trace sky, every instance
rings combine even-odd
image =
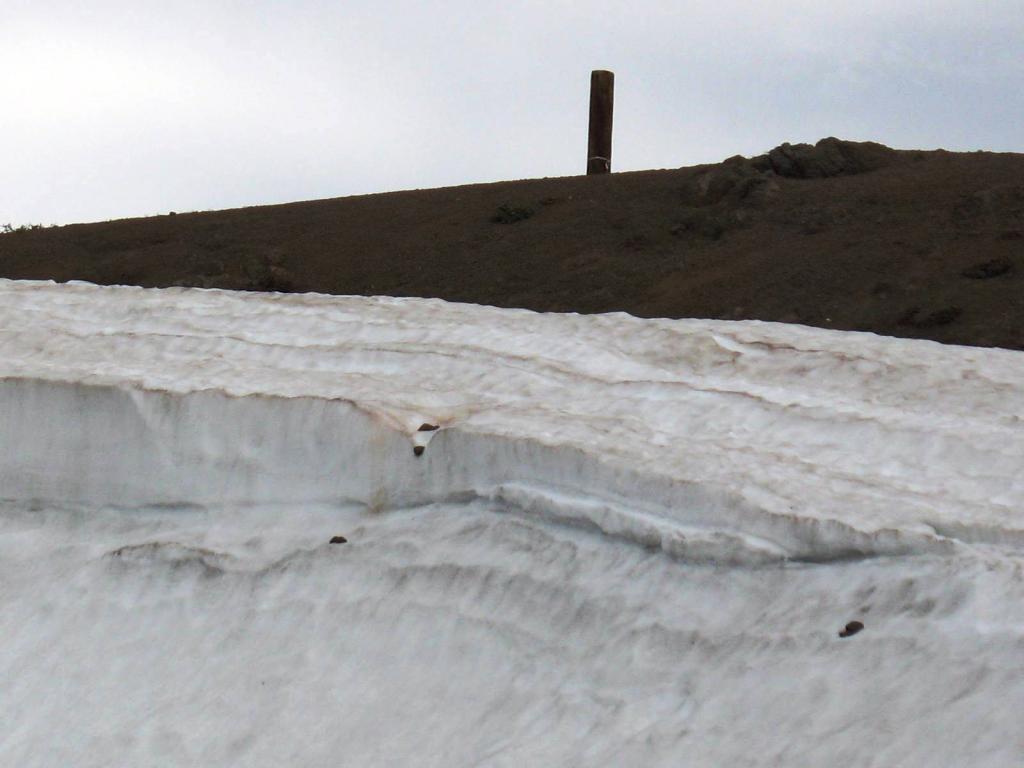
[[[590,2],[433,2],[314,0],[88,0],[0,0],[0,224],[59,224],[521,178],[574,175],[585,171],[590,70],[609,69],[616,73],[612,171],[673,168],[763,152],[783,142],[814,141],[825,136],[878,141],[899,148],[1024,151],[1023,0],[761,0]]]

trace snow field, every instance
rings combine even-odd
[[[7,681],[0,735],[0,763],[16,765],[851,765],[1016,765],[1024,755],[1016,714],[1024,703],[1023,480],[1024,360],[1021,355],[770,324],[547,315],[408,299],[260,295],[0,281],[0,622],[0,679]],[[867,628],[842,640],[836,632],[855,618]]]

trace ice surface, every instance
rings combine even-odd
[[[1024,705],[1024,437],[1024,354],[752,322],[639,320],[625,315],[546,315],[425,300],[246,294],[0,281],[0,682],[0,765],[562,765],[1011,766],[1024,761],[1019,713]],[[856,618],[863,632],[841,640],[837,631]]]

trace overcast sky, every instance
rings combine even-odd
[[[1021,0],[760,0],[590,2],[439,2],[285,0],[0,0],[0,223],[65,223],[517,178],[578,174],[585,169],[589,71],[600,67],[616,72],[613,171],[676,167],[762,152],[784,141],[811,141],[830,135],[909,148],[1024,151],[1024,7]]]

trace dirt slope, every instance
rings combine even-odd
[[[622,310],[639,316],[755,318],[977,345],[1024,349],[1024,155],[903,151],[827,139],[815,145],[784,145],[764,156],[684,169],[519,181],[77,225],[0,235],[0,276],[163,286],[175,285],[356,294],[412,295],[548,311],[604,312]]]

